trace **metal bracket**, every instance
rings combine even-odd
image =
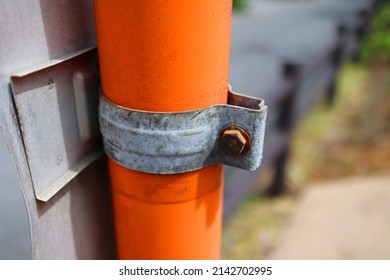
[[[14,74],[10,81],[22,138],[24,148],[28,162],[31,177],[36,198],[41,201],[47,202],[81,172],[97,159],[103,155],[98,127],[99,74],[96,63],[97,55],[95,48],[87,48],[41,65]]]
[[[99,110],[100,129],[103,136],[104,147],[107,155],[121,165],[127,168],[148,173],[163,174],[171,174],[182,173],[196,170],[211,164],[221,163],[249,170],[256,170],[261,164],[267,108],[262,99],[255,98],[234,93],[229,90],[228,104],[218,105],[198,110],[170,113],[149,112],[129,109],[115,105],[101,95]]]

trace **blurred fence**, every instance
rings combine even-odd
[[[261,172],[268,168],[274,169],[274,177],[267,191],[271,196],[283,192],[285,171],[291,135],[292,131],[301,118],[303,118],[315,101],[323,95],[326,102],[331,105],[336,96],[335,87],[340,66],[345,61],[356,58],[361,41],[369,30],[370,19],[381,1],[373,0],[349,0],[345,1],[329,0],[308,0],[296,1],[247,0],[245,9],[239,4],[241,12],[233,15],[230,74],[230,83],[235,91],[263,98],[269,107],[266,131],[263,164],[257,172],[249,172],[230,167],[225,168],[225,193],[224,218],[228,217],[237,205],[251,190],[259,179]]]

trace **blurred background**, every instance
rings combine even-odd
[[[390,141],[390,1],[350,0],[341,1],[323,0],[234,0],[234,7],[230,79],[233,89],[265,98],[271,112],[287,109],[280,106],[281,102],[274,101],[283,90],[273,88],[261,81],[262,77],[278,80],[269,74],[280,64],[285,71],[300,72],[291,79],[299,79],[292,92],[293,97],[288,102],[295,106],[289,116],[277,118],[290,120],[287,131],[280,133],[289,140],[276,149],[277,137],[273,136],[277,121],[268,120],[267,132],[262,170],[245,197],[225,221],[223,240],[223,259],[390,259]],[[326,81],[321,81],[327,71],[318,69],[332,61],[332,48],[338,49],[337,43],[341,49],[333,51],[333,76]],[[227,182],[227,193],[230,188],[237,192],[241,185],[230,186]],[[246,64],[257,70],[256,77]],[[339,41],[330,39],[336,33]],[[273,155],[269,150],[280,149]],[[271,58],[278,63],[270,62]],[[321,83],[325,86],[314,86]]]

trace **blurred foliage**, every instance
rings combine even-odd
[[[245,10],[246,4],[246,0],[233,0],[233,9],[236,11],[241,11]]]
[[[361,50],[361,57],[364,62],[370,61],[377,62],[383,62],[390,63],[390,2],[382,5],[379,9],[377,13],[372,20],[371,25],[371,31],[366,38],[363,43]]]

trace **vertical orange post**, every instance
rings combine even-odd
[[[98,45],[103,94],[112,102],[123,107],[147,111],[174,112],[202,108],[227,102],[227,94],[232,1],[228,0],[205,1],[201,0],[151,0],[145,1],[95,0],[95,5]],[[218,259],[220,255],[220,247],[222,216],[223,169],[221,165],[212,165],[197,171],[172,175],[162,175],[148,174],[127,169],[109,158],[109,168],[113,201],[118,259]]]

